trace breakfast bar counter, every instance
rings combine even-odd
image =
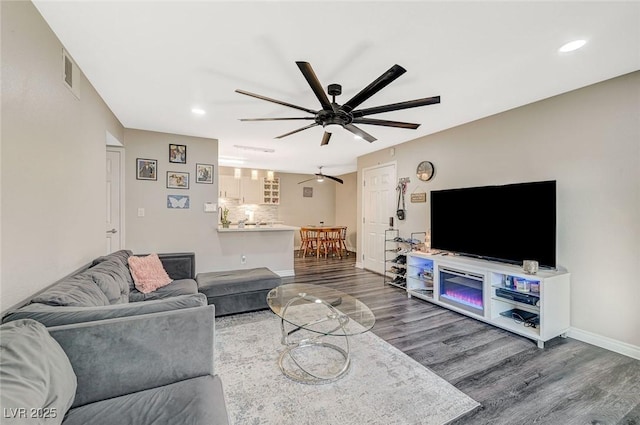
[[[243,227],[238,227],[238,225],[231,225],[227,228],[223,228],[222,226],[218,226],[218,232],[222,233],[225,232],[271,232],[292,231],[296,231],[300,229],[297,227],[280,224],[266,225],[246,225]]]
[[[265,267],[282,277],[294,275],[294,242],[295,232],[299,231],[299,227],[277,224],[263,224],[259,225],[246,225],[242,228],[231,224],[227,229],[219,225],[217,229],[221,257],[217,260],[221,266],[219,270],[232,270]]]

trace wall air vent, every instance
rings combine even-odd
[[[80,81],[79,77],[80,75],[79,68],[65,49],[62,50],[63,56],[63,64],[62,75],[64,83],[77,99],[80,99]]]

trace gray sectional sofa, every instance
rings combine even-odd
[[[225,425],[229,423],[221,380],[214,371],[214,305],[45,328],[41,323],[29,319],[21,319],[0,325],[0,351],[1,355],[0,382],[3,390],[0,396],[0,405],[5,414],[2,422],[7,424],[46,423],[70,425],[91,424],[95,425],[194,424]]]
[[[85,267],[61,279],[28,300],[27,304],[6,313],[2,319],[2,323],[27,318],[36,320],[47,326],[54,326],[152,313],[207,305],[207,297],[199,293],[195,279],[195,257],[193,253],[158,254],[165,269],[173,281],[168,285],[148,294],[144,294],[136,289],[126,260],[133,254],[128,250],[121,250],[105,256],[97,258]]]

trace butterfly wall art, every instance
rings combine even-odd
[[[183,195],[167,195],[167,208],[176,209],[189,209],[189,196]]]

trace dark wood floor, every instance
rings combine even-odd
[[[402,290],[384,284],[381,275],[355,268],[355,260],[353,254],[343,259],[295,258],[296,277],[284,278],[284,283],[304,283],[328,285],[359,298],[373,310],[377,320],[373,332],[433,371],[481,404],[481,408],[454,423],[459,424],[611,424],[640,425],[640,361],[569,338],[557,338],[545,344],[545,349],[538,349],[535,342],[418,299],[409,299]]]

